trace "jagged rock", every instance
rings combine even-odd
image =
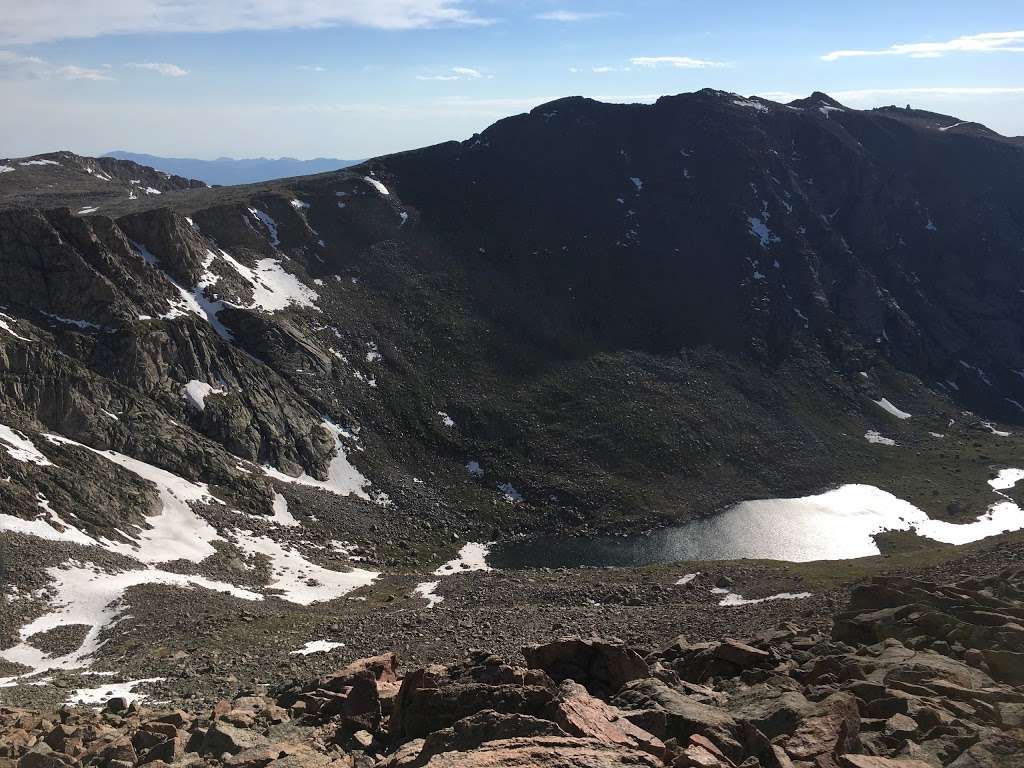
[[[970,746],[946,767],[948,768],[1021,768],[1024,764],[1024,740],[1007,734],[992,734],[983,738],[977,743]]]
[[[392,737],[403,741],[420,737],[449,726],[473,713],[488,709],[507,714],[511,713],[541,717],[555,699],[555,691],[548,686],[503,684],[492,685],[448,679],[447,669],[417,669],[405,677],[395,703],[395,707],[390,726]]]
[[[785,743],[785,751],[795,760],[810,760],[822,755],[849,753],[857,746],[860,727],[860,718],[855,697],[848,693],[836,693],[824,700],[818,707],[819,714],[807,718],[800,722],[795,730]]]
[[[642,729],[625,717],[622,713],[589,694],[584,687],[566,679],[559,688],[559,698],[552,718],[566,733],[576,736],[593,738],[604,743],[624,745],[660,757],[665,755],[665,745],[660,739]]]
[[[692,735],[699,734],[709,737],[728,754],[733,754],[738,746],[735,741],[738,724],[728,712],[694,701],[671,689],[660,680],[649,678],[628,683],[613,700],[613,704],[625,710],[631,709],[638,710],[654,709],[664,711],[666,718],[665,736],[686,743]]]
[[[546,644],[527,646],[521,650],[529,667],[543,670],[558,682],[570,679],[585,686],[594,695],[613,695],[629,682],[649,676],[647,666],[640,654],[620,643],[611,643],[598,640],[584,640],[577,638],[569,638]]]

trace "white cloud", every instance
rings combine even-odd
[[[992,32],[963,36],[944,42],[924,42],[896,44],[884,49],[872,50],[836,50],[821,56],[822,61],[835,61],[842,58],[880,56],[906,56],[914,58],[940,58],[948,53],[961,52],[1013,52],[1020,53],[1024,52],[1024,30],[1004,32]]]
[[[306,0],[248,0],[243,4],[230,0],[80,0],[72,3],[62,0],[33,0],[33,2],[4,4],[4,21],[0,28],[0,43],[32,43],[115,34],[186,32],[215,32],[301,28],[318,28],[348,25],[394,30],[426,28],[447,25],[475,25],[491,23],[465,8],[462,0]]]
[[[297,68],[302,71],[308,71],[321,73],[326,71],[325,67],[314,65],[298,65]]]
[[[188,71],[174,64],[159,62],[147,62],[143,63],[129,63],[125,66],[153,71],[168,77],[182,77],[188,74]]]
[[[534,17],[541,20],[569,23],[584,21],[616,15],[609,12],[581,12],[565,10],[557,10],[538,14]]]
[[[656,57],[635,57],[629,60],[633,66],[647,68],[655,68],[663,65],[675,68],[695,69],[722,68],[728,66],[728,63],[699,59],[683,56],[658,56]]]
[[[415,79],[423,81],[451,81],[489,79],[493,76],[483,74],[478,70],[466,67],[452,67],[447,74],[429,75],[420,75]]]
[[[600,74],[618,72],[626,72],[630,71],[630,67],[599,66],[593,67],[590,70],[594,73]]]
[[[108,75],[99,69],[90,68],[73,65],[69,65],[58,68],[55,72],[59,77],[68,80],[87,80],[96,81],[113,80],[114,78]]]

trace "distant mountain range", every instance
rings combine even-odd
[[[309,175],[336,170],[356,164],[358,161],[333,158],[316,158],[307,160],[285,157],[275,159],[267,158],[241,158],[220,157],[214,160],[203,160],[191,158],[172,158],[120,151],[106,153],[105,157],[128,160],[172,174],[203,181],[211,185],[232,185],[261,182],[281,178]]]

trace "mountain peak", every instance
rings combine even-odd
[[[845,105],[823,92],[819,91],[814,91],[806,98],[794,100],[789,102],[789,106],[804,108],[827,108],[844,110],[848,109]]]

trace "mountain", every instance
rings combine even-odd
[[[499,122],[470,139],[382,157],[328,173],[216,189],[107,157],[95,160],[62,153],[0,162],[0,572],[13,597],[0,616],[0,685],[122,658],[142,678],[170,675],[183,692],[214,661],[255,686],[267,668],[285,676],[292,661],[281,640],[342,638],[351,652],[398,647],[423,659],[431,648],[450,655],[501,635],[504,653],[551,629],[635,631],[634,601],[664,621],[658,569],[500,573],[478,588],[488,544],[539,533],[624,534],[707,517],[741,501],[801,497],[849,484],[876,486],[900,503],[897,512],[954,524],[957,542],[1020,525],[1015,478],[1024,420],[1024,147],[977,125],[905,109],[854,111],[821,94],[788,105],[705,89],[635,106],[566,98]],[[887,565],[880,559],[836,566],[743,564],[740,577],[790,593],[816,592],[818,617],[828,615],[839,583]],[[877,539],[896,569],[974,561],[907,529]],[[820,535],[846,535],[866,510],[854,505]],[[743,636],[712,610],[699,616],[702,628]],[[771,519],[733,537],[771,538]]]
[[[190,158],[172,158],[122,151],[108,152],[105,157],[131,161],[173,174],[202,180],[211,185],[238,185],[271,180],[279,178],[303,176],[332,171],[353,165],[359,161],[343,160],[332,158],[317,158],[306,160],[284,157],[275,159],[267,158],[248,158],[240,159],[221,157],[214,160],[202,160]]]

